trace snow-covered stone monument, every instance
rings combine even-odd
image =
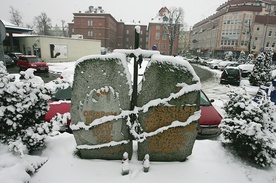
[[[178,57],[167,56],[163,56],[158,52],[147,50],[136,49],[134,50],[115,50],[114,53],[106,56],[88,56],[80,59],[77,63],[75,70],[74,80],[72,93],[71,114],[71,126],[82,158],[115,159],[121,159],[126,151],[131,159],[132,153],[132,139],[138,140],[138,160],[142,161],[147,153],[150,157],[151,161],[184,161],[192,152],[193,147],[197,134],[198,122],[200,115],[200,92],[201,85],[198,77],[189,63]],[[142,61],[142,58],[150,58],[141,83],[139,83],[139,88],[134,84],[138,81],[131,82],[131,77],[126,59],[127,56],[133,57],[136,64]]]
[[[126,123],[126,118],[120,114],[124,110],[129,110],[130,106],[131,92],[131,82],[127,64],[124,55],[118,53],[107,56],[90,56],[84,57],[77,61],[72,92],[71,111],[71,127],[79,150],[82,158],[117,159],[121,159],[124,152],[127,152],[131,158],[132,152],[132,143]]]
[[[141,125],[143,133],[140,136],[138,143],[138,159],[142,161],[146,153],[150,155],[152,161],[183,161],[192,153],[192,149],[197,135],[198,121],[200,114],[199,112],[200,108],[200,92],[199,92],[201,85],[198,77],[189,63],[179,58],[169,56],[153,55],[146,69],[142,80],[140,92],[138,96],[138,106],[144,109],[139,112],[139,122]]]

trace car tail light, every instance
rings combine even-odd
[[[63,79],[65,77],[61,76],[60,75],[60,79]]]

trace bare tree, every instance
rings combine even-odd
[[[46,13],[44,12],[42,12],[41,15],[35,17],[34,20],[34,25],[36,26],[37,32],[38,34],[43,35],[50,35],[50,30],[52,26],[51,23],[51,19],[49,18],[48,17]]]
[[[11,23],[12,23],[18,26],[22,25],[22,17],[21,13],[12,6],[10,6],[10,10],[9,12],[11,17],[10,18]]]
[[[178,8],[171,8],[168,13],[163,16],[164,30],[163,34],[164,34],[168,35],[169,39],[169,44],[170,48],[169,50],[169,54],[172,55],[173,51],[174,42],[175,40],[179,35],[181,30],[184,25],[184,10],[180,7]]]
[[[61,20],[62,24],[62,28],[63,36],[66,37],[67,35],[67,26],[65,24],[65,20]]]

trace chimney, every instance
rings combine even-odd
[[[94,8],[94,6],[89,6],[89,11],[92,12],[93,12]]]

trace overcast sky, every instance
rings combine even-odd
[[[137,22],[140,21],[144,24],[147,25],[151,18],[155,17],[160,8],[164,6],[169,8],[174,7],[183,7],[185,14],[184,21],[190,26],[192,26],[199,21],[207,17],[216,12],[216,8],[228,0],[42,0],[1,0],[0,7],[0,19],[3,20],[9,21],[11,16],[10,12],[10,6],[12,6],[22,14],[23,22],[24,25],[28,24],[32,25],[34,17],[39,15],[44,11],[52,21],[53,26],[57,24],[61,27],[61,20],[65,20],[66,23],[72,22],[73,18],[73,13],[76,13],[80,11],[87,11],[89,6],[102,6],[106,13],[110,13],[117,21],[121,20],[126,21],[133,21]]]

